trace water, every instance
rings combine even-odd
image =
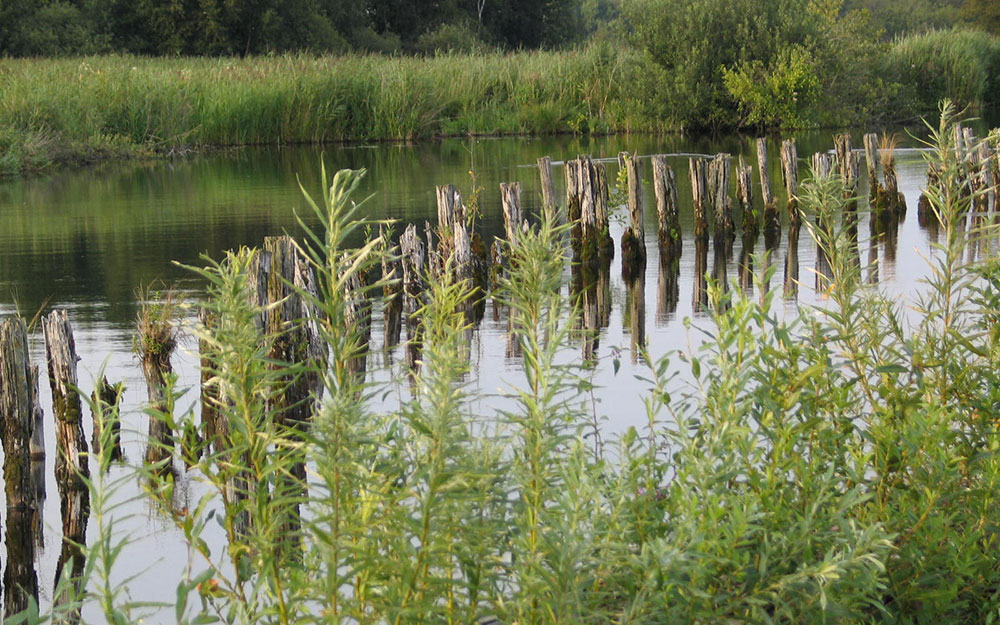
[[[435,221],[435,185],[457,184],[468,201],[474,184],[481,186],[479,230],[488,244],[502,229],[498,182],[521,181],[523,209],[532,214],[541,205],[536,159],[547,154],[557,161],[583,154],[612,159],[620,152],[692,154],[742,153],[750,164],[757,164],[752,138],[727,136],[710,139],[643,137],[449,140],[422,144],[220,151],[185,160],[108,165],[44,177],[0,181],[0,315],[18,310],[28,319],[41,309],[67,308],[74,328],[83,390],[89,394],[99,373],[127,385],[122,405],[124,451],[131,462],[141,461],[147,416],[141,410],[147,392],[132,346],[138,291],[153,284],[171,285],[193,302],[202,288],[191,272],[177,264],[204,264],[203,255],[218,259],[224,250],[260,243],[264,236],[298,232],[294,211],[308,213],[298,185],[319,196],[319,161],[331,171],[344,167],[369,170],[357,198],[368,197],[363,209],[370,217],[408,222]],[[608,289],[612,307],[595,352],[596,409],[607,436],[644,420],[634,339],[643,334],[652,358],[697,345],[703,335],[684,326],[689,317],[697,328],[711,325],[692,300],[697,262],[686,155],[669,158],[677,177],[684,237],[675,301],[660,284],[654,200],[648,159],[643,165],[648,261],[641,291],[623,283],[617,258],[612,267]],[[138,539],[124,553],[117,579],[146,571],[131,587],[134,600],[168,600],[188,557],[167,519],[140,498],[141,485],[128,479],[115,498],[122,502],[120,528]],[[912,292],[925,272],[932,236],[917,224],[916,206],[927,168],[918,150],[901,149],[897,155],[899,184],[910,210],[895,239],[871,244],[867,218],[860,219],[861,260],[880,259],[874,275],[885,290],[903,297]],[[473,336],[471,384],[493,402],[519,375],[519,361],[506,355],[506,321],[496,323],[489,312]],[[50,448],[45,467],[48,496],[40,513],[45,529],[37,564],[42,604],[49,603],[61,535],[59,506],[52,470],[55,451]],[[785,301],[786,310],[817,302],[812,274],[817,250],[804,227],[797,244],[801,286],[797,298]],[[196,342],[187,340],[173,359],[181,387],[197,387]],[[44,375],[44,349],[39,331],[30,338],[32,362],[42,365],[41,395],[46,417],[46,442],[53,443],[50,393]],[[799,134],[798,151],[801,158],[832,148],[831,133]],[[781,290],[789,248],[787,224],[783,224],[782,241],[772,257],[777,269],[770,288]],[[188,505],[201,493],[197,481],[180,481],[176,505]],[[771,180],[783,208],[777,144],[770,142]],[[741,242],[738,235],[725,271],[732,280],[737,276]],[[383,340],[376,334],[370,369],[391,361],[378,349]],[[624,211],[610,228],[617,245],[624,228]],[[557,164],[553,174],[561,198],[563,171]],[[189,393],[181,407],[194,406],[197,393]],[[115,468],[108,478],[128,476],[127,469]],[[706,269],[711,270],[715,251],[708,248]],[[755,202],[760,204],[759,181],[755,169]],[[89,412],[85,410],[87,439],[91,436]],[[761,236],[754,251],[765,251]],[[608,164],[611,181],[618,166]]]

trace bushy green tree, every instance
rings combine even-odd
[[[813,103],[820,98],[841,97],[863,87],[867,77],[866,67],[851,60],[870,55],[878,34],[862,13],[844,11],[843,0],[626,0],[624,8],[637,42],[662,69],[662,92],[667,114],[686,127],[730,127],[751,124],[770,126],[804,126],[833,121],[820,118]]]

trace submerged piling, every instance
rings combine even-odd
[[[765,238],[773,239],[780,235],[780,221],[777,208],[777,201],[772,190],[769,173],[767,145],[765,138],[757,138],[756,147],[758,163],[758,168],[761,184],[761,195],[764,206],[763,218],[765,233]]]
[[[619,165],[625,169],[627,177],[627,204],[630,220],[621,240],[623,275],[632,276],[644,270],[646,261],[646,251],[644,233],[644,202],[641,183],[641,163],[636,155],[632,155],[624,152],[619,155]]]
[[[787,196],[787,209],[791,224],[799,224],[801,220],[798,208],[797,188],[798,184],[798,159],[795,139],[790,139],[782,142],[780,157],[782,174]]]
[[[708,224],[706,216],[706,208],[708,177],[708,160],[701,158],[689,158],[689,176],[691,181],[695,227],[694,233],[695,239],[708,239]]]
[[[82,403],[77,391],[77,357],[72,329],[65,310],[59,309],[42,318],[43,330],[56,429],[57,456],[55,464],[56,481],[60,488],[86,489],[80,477],[90,477],[86,456],[88,450],[82,426]]]
[[[539,169],[540,180],[542,196],[542,204],[543,210],[555,211],[557,207],[556,193],[552,176],[552,162],[549,156],[544,156],[537,159],[537,165]]]
[[[656,155],[651,158],[653,174],[654,190],[657,203],[657,212],[658,224],[657,237],[661,256],[666,255],[670,256],[679,255],[681,250],[681,237],[677,191],[674,173],[666,161],[666,157],[662,155]]]
[[[707,183],[708,189],[708,196],[713,207],[715,236],[716,240],[732,235],[734,227],[732,215],[732,201],[729,193],[731,176],[731,156],[727,154],[718,154],[709,162]]]

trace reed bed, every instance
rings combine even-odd
[[[316,57],[305,55],[234,59],[181,58],[167,59],[113,56],[50,60],[0,60],[0,128],[0,166],[7,171],[42,166],[48,161],[113,155],[117,151],[179,151],[189,147],[372,140],[410,140],[440,135],[630,131],[663,129],[655,120],[643,117],[627,88],[645,64],[638,53],[597,45],[568,52],[525,52],[509,54],[450,54],[427,58],[357,55]]]
[[[934,30],[900,38],[889,48],[884,75],[897,81],[904,87],[904,95],[912,100],[909,106],[923,112],[931,110],[944,98],[948,98],[963,106],[995,105],[1000,102],[1000,39],[983,31],[957,28],[949,30]]]

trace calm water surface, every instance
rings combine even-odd
[[[623,283],[617,258],[610,273],[611,316],[601,333],[596,353],[597,412],[608,435],[643,421],[641,366],[634,361],[633,338],[642,332],[653,358],[698,344],[701,334],[684,326],[688,317],[696,327],[711,324],[691,303],[696,267],[687,154],[739,153],[756,166],[752,138],[725,135],[714,139],[643,137],[450,140],[425,144],[246,150],[220,152],[184,160],[112,165],[33,179],[0,181],[0,315],[18,310],[29,319],[39,309],[67,308],[74,328],[83,390],[89,394],[102,368],[111,381],[123,380],[127,388],[122,404],[123,440],[129,461],[141,461],[146,418],[141,408],[147,390],[131,346],[139,289],[159,280],[179,288],[190,301],[198,298],[201,285],[188,271],[172,263],[203,264],[202,255],[219,258],[223,251],[243,245],[258,245],[265,236],[297,231],[294,210],[307,211],[298,185],[319,196],[319,164],[322,159],[328,169],[367,168],[360,197],[371,196],[363,206],[370,217],[420,223],[435,219],[435,185],[458,185],[466,197],[473,186],[470,171],[481,186],[479,230],[488,243],[502,228],[498,182],[521,181],[523,207],[531,214],[541,205],[536,157],[552,156],[558,195],[562,194],[563,171],[557,162],[583,154],[612,159],[623,149],[643,155],[669,153],[677,177],[684,234],[676,298],[664,297],[655,242],[656,220],[650,166],[643,162],[648,260],[642,291]],[[879,259],[873,275],[887,291],[904,297],[919,286],[933,235],[917,225],[916,206],[927,169],[918,150],[902,149],[896,154],[899,179],[909,210],[895,241],[870,242],[867,218],[860,219],[861,262]],[[115,575],[120,578],[146,571],[131,587],[132,600],[170,600],[188,554],[167,520],[141,499],[119,510],[121,529],[135,537]],[[471,385],[493,402],[519,378],[519,360],[506,357],[506,321],[494,323],[490,310],[473,336]],[[47,493],[42,516],[46,528],[37,566],[42,603],[49,603],[61,535],[59,505],[52,473],[53,448],[46,459]],[[817,302],[812,287],[816,248],[803,227],[797,246],[801,285],[798,299],[784,302],[786,310]],[[197,386],[196,343],[187,341],[173,360],[182,387]],[[44,374],[44,350],[40,332],[30,338],[32,362],[42,365],[41,395],[46,416],[46,442],[52,445],[51,398]],[[805,158],[832,147],[831,132],[799,134],[800,178],[805,176]],[[782,240],[772,259],[777,268],[770,288],[782,289],[782,268],[789,253],[787,225],[783,225]],[[376,333],[369,369],[402,361],[378,349],[383,339]],[[783,207],[776,140],[770,143],[772,184]],[[181,480],[176,497],[180,506],[198,497],[199,485]],[[741,242],[738,235],[725,268],[730,279],[737,276]],[[140,495],[140,484],[131,482],[116,495],[122,502]],[[629,312],[631,297],[642,297],[643,316]],[[612,222],[612,236],[619,242],[624,219]],[[198,397],[192,391],[180,404],[194,408]],[[374,374],[387,381],[399,377],[384,369]],[[755,170],[754,201],[760,205],[759,180]],[[110,478],[126,475],[126,468],[115,468]],[[763,237],[758,237],[754,250],[764,252]],[[618,167],[612,160],[608,165],[611,181]],[[611,362],[615,358],[623,365],[615,375]],[[711,270],[714,256],[710,249],[706,269]],[[855,132],[854,145],[861,145],[861,133]],[[917,145],[906,138],[904,149]]]

